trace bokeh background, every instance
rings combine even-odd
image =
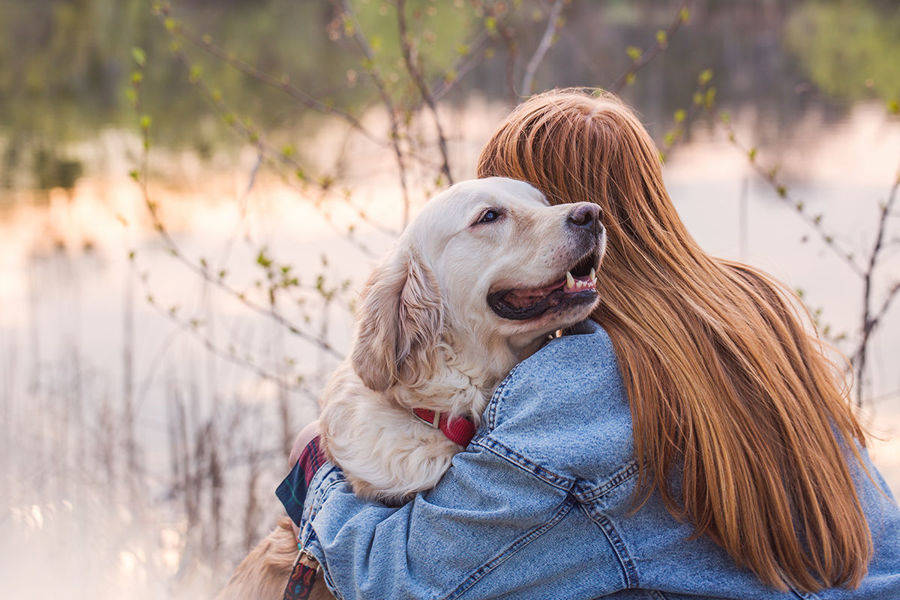
[[[660,148],[668,191],[691,232],[708,252],[757,264],[798,290],[824,337],[847,357],[848,396],[873,434],[872,455],[896,493],[900,489],[900,205],[896,201],[900,160],[900,4],[895,0],[692,0],[400,0],[1,0],[0,5],[0,596],[6,598],[194,598],[212,595],[244,552],[269,529],[280,511],[272,491],[285,470],[290,439],[316,412],[315,399],[324,379],[348,348],[353,301],[368,270],[431,193],[473,175],[478,150],[499,120],[526,95],[561,85],[615,90],[638,111]]]

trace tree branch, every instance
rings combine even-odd
[[[865,272],[857,262],[853,253],[840,245],[832,234],[826,231],[822,225],[822,214],[812,215],[808,212],[804,203],[791,197],[788,188],[777,178],[777,169],[767,169],[760,165],[756,157],[757,152],[756,148],[748,148],[739,142],[727,116],[723,114],[723,120],[728,136],[729,141],[746,155],[754,171],[773,188],[780,199],[793,208],[798,216],[803,220],[816,232],[827,247],[846,263],[853,273],[861,277],[865,277]]]
[[[380,144],[385,144],[384,140],[379,139],[366,129],[355,116],[341,109],[318,100],[292,84],[286,74],[279,78],[258,69],[234,56],[233,54],[214,44],[211,37],[207,35],[198,35],[185,26],[180,22],[167,21],[171,14],[171,8],[167,5],[162,5],[154,13],[157,17],[172,34],[177,34],[195,46],[202,49],[242,73],[258,81],[282,91],[302,105],[310,109],[324,114],[338,117],[346,122],[352,128],[373,142]]]
[[[553,39],[557,32],[560,26],[560,16],[565,0],[555,0],[550,12],[545,30],[539,44],[527,65],[524,74],[521,85],[521,90],[524,95],[529,96],[533,93],[533,83],[535,74],[537,69],[553,42]]]
[[[450,167],[446,139],[437,109],[435,100],[429,88],[422,71],[416,63],[413,57],[412,41],[408,30],[405,11],[405,0],[397,0],[396,5],[398,25],[398,33],[400,38],[402,54],[407,71],[433,116],[437,137],[439,151],[442,159],[441,170],[450,185],[454,184]]]
[[[855,360],[857,384],[857,406],[861,407],[864,397],[865,381],[864,377],[866,368],[869,339],[888,310],[893,300],[900,290],[900,282],[893,284],[880,308],[873,315],[871,301],[874,274],[877,263],[884,246],[884,236],[889,216],[896,198],[898,187],[900,187],[900,171],[891,188],[887,201],[881,205],[876,236],[864,275],[863,288],[863,307],[861,335]]]
[[[331,0],[333,5],[340,13],[341,17],[347,20],[352,26],[352,36],[354,40],[370,66],[366,71],[376,87],[382,102],[388,114],[390,131],[390,142],[398,169],[399,179],[403,196],[403,220],[402,225],[404,229],[409,220],[410,200],[409,195],[407,169],[400,143],[401,136],[400,125],[393,99],[387,89],[386,83],[377,68],[373,50],[363,34],[347,0]]]
[[[636,74],[666,49],[671,38],[677,31],[689,19],[688,2],[684,1],[672,22],[667,29],[657,32],[656,43],[649,51],[637,51],[640,53],[632,57],[632,63],[624,73],[623,73],[608,90],[617,94],[627,85],[633,83]]]

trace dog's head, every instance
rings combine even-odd
[[[541,193],[527,183],[503,178],[489,178],[458,183],[431,200],[407,229],[386,261],[374,272],[363,293],[360,304],[358,332],[352,358],[354,369],[368,388],[382,392],[395,383],[413,384],[430,374],[438,348],[445,342],[458,351],[475,353],[490,361],[500,361],[503,372],[534,349],[549,333],[584,320],[598,302],[596,276],[605,248],[605,234],[598,205],[584,203],[549,206]]]

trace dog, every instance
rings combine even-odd
[[[353,350],[332,376],[321,398],[321,442],[328,459],[340,466],[357,496],[397,505],[436,485],[466,441],[448,433],[446,424],[465,424],[473,433],[496,386],[514,365],[538,350],[556,332],[575,326],[587,318],[599,301],[596,275],[607,245],[599,206],[589,203],[549,206],[543,194],[527,183],[499,177],[461,182],[432,198],[405,230],[383,262],[374,271],[361,294]],[[266,537],[239,566],[219,598],[281,598],[297,554],[297,543],[287,520]]]

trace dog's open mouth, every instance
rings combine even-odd
[[[487,300],[490,307],[499,317],[512,320],[525,320],[537,318],[550,310],[594,302],[598,293],[596,287],[597,278],[596,273],[600,257],[596,247],[568,270],[560,281],[544,287],[500,290],[489,294]]]

